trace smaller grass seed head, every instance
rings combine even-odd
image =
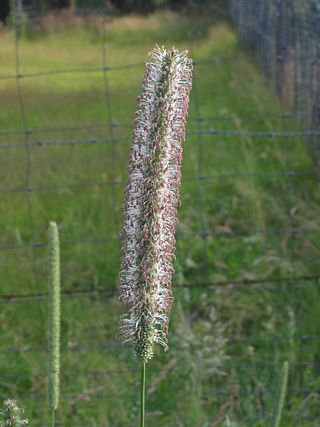
[[[60,253],[59,236],[57,224],[54,222],[50,222],[48,233],[48,256],[49,270],[48,281],[49,303],[49,317],[48,340],[48,395],[49,405],[52,410],[56,410],[59,402],[59,386],[60,364]]]
[[[6,427],[17,427],[24,426],[28,424],[28,420],[27,419],[23,419],[21,418],[23,411],[23,410],[18,407],[16,401],[13,399],[8,399],[3,402],[3,408],[1,411],[1,413],[3,421],[3,426]]]

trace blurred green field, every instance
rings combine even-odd
[[[114,339],[121,310],[116,296],[110,298],[98,291],[116,289],[119,264],[119,233],[132,123],[143,74],[143,64],[154,44],[187,48],[196,62],[183,164],[183,176],[174,283],[175,302],[170,331],[170,351],[153,360],[147,372],[147,425],[158,427],[269,426],[277,392],[280,367],[284,359],[290,362],[289,390],[282,427],[319,425],[319,338],[319,283],[305,278],[319,274],[319,184],[305,138],[292,136],[273,138],[264,136],[209,134],[209,129],[259,132],[264,131],[297,131],[304,125],[299,119],[279,115],[285,110],[253,61],[244,58],[235,34],[228,23],[215,21],[209,14],[190,17],[169,12],[160,12],[148,17],[134,16],[107,20],[105,26],[97,19],[60,23],[58,29],[48,20],[46,33],[22,38],[19,43],[21,103],[18,97],[16,79],[4,78],[16,73],[15,40],[11,31],[0,35],[0,179],[1,183],[0,242],[1,295],[46,292],[46,235],[49,219],[59,222],[62,244],[62,290],[97,289],[89,295],[64,296],[62,308],[62,368],[61,403],[57,419],[65,426],[136,426],[139,408],[139,368],[130,356],[130,350]],[[46,399],[46,351],[47,300],[22,298],[1,303],[0,398],[15,397],[25,409],[31,425],[46,425],[49,421]],[[35,145],[4,148],[6,144],[27,142]],[[276,281],[280,277],[294,277],[302,279]],[[202,285],[217,283],[209,288]]]

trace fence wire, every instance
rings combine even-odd
[[[272,82],[280,98],[295,111],[302,111],[310,117],[303,120],[313,129],[319,129],[320,123],[320,86],[319,82],[320,58],[319,42],[320,34],[320,6],[318,0],[303,1],[281,0],[257,0],[253,6],[251,0],[229,0],[230,15],[236,27],[239,39],[256,53],[257,60],[267,78]],[[318,163],[320,159],[319,138],[313,138],[309,142]]]
[[[302,225],[293,218],[296,181],[303,187],[318,185],[320,168],[320,5],[318,0],[301,1],[281,0],[229,0],[228,7],[231,19],[246,53],[198,59],[195,34],[191,31],[189,43],[194,65],[193,111],[190,116],[187,137],[196,148],[195,167],[192,174],[189,170],[183,176],[183,183],[195,185],[197,196],[187,206],[197,205],[195,216],[199,228],[177,229],[177,241],[199,242],[203,270],[209,272],[212,254],[211,241],[258,241],[262,247],[278,238],[290,241],[289,252],[303,244],[303,236],[310,237],[309,245],[319,248],[319,227],[310,221]],[[118,193],[125,186],[125,177],[118,173],[117,165],[130,141],[131,124],[117,120],[113,105],[111,73],[128,73],[137,69],[143,71],[144,63],[111,64],[106,23],[109,11],[105,8],[78,10],[78,15],[90,17],[92,12],[104,22],[100,36],[101,54],[99,63],[92,67],[71,66],[66,68],[25,71],[23,65],[23,35],[26,17],[30,27],[38,28],[49,10],[35,10],[20,0],[15,0],[15,12],[13,17],[15,70],[11,73],[0,73],[0,84],[15,82],[20,121],[20,126],[0,129],[0,151],[14,156],[24,152],[23,179],[19,184],[1,184],[0,193],[7,198],[24,197],[13,203],[14,209],[23,210],[25,224],[23,237],[16,231],[16,239],[4,238],[0,243],[0,253],[3,257],[3,265],[10,261],[12,266],[24,256],[31,260],[25,280],[13,293],[7,285],[0,295],[0,302],[5,314],[26,303],[28,310],[42,310],[40,302],[47,302],[47,292],[43,290],[43,266],[40,261],[46,248],[46,238],[38,229],[37,215],[42,215],[41,195],[62,195],[73,198],[73,191],[86,191],[90,198],[98,188],[110,198],[111,211],[106,213],[105,221],[113,224],[111,232],[81,234],[83,223],[76,224],[80,237],[62,232],[61,244],[63,252],[83,250],[88,258],[93,251],[101,252],[101,245],[111,252],[111,256],[117,257],[119,252],[119,216],[121,212]],[[101,90],[104,97],[105,120],[93,118],[92,122],[51,126],[41,123],[35,124],[30,123],[23,82],[36,82],[42,79],[75,75],[100,75],[102,79]],[[200,89],[201,69],[211,74],[222,64],[230,64],[235,67],[242,62],[253,64],[257,63],[283,103],[283,111],[247,111],[238,115],[227,112],[204,115],[202,107],[204,100]],[[218,230],[208,219],[206,203],[215,203],[215,193],[208,198],[206,186],[214,182],[238,182],[243,181],[273,185],[276,191],[281,191],[284,183],[287,211],[284,220],[262,227],[251,224],[233,229],[224,226]],[[313,274],[273,272],[267,276],[214,279],[175,277],[174,288],[176,293],[192,293],[206,299],[209,294],[229,289],[239,292],[270,292],[276,300],[279,294],[285,293],[298,300],[307,294],[319,297],[320,270],[316,267]],[[271,353],[275,345],[297,345],[301,352],[299,360],[291,361],[291,367],[308,374],[319,371],[319,364],[307,356],[303,346],[320,344],[320,334],[311,327],[310,331],[285,335],[278,333],[271,337],[255,336],[242,337],[224,336],[233,359],[224,363],[225,370],[257,369],[270,370],[274,373],[279,369],[279,359],[274,358],[244,362],[241,358],[252,348],[267,347]],[[256,148],[267,143],[285,150],[287,160],[273,170],[223,171],[207,170],[206,158],[209,145],[238,144],[246,143],[249,138]],[[89,168],[84,178],[66,182],[62,172],[56,174],[59,181],[39,183],[36,175],[46,173],[45,167],[34,160],[41,152],[46,160],[50,155],[48,150],[81,149],[89,153],[98,146],[110,147],[109,151],[102,151],[109,173],[99,181],[93,180]],[[65,375],[65,382],[71,387],[74,377],[94,377],[99,381],[103,375],[121,375],[122,371],[136,373],[136,369],[129,364],[126,352],[120,357],[120,345],[102,338],[95,340],[89,337],[83,344],[76,340],[63,346],[62,353],[67,356],[95,352],[110,353],[126,366],[116,365],[109,369],[95,369],[91,366],[86,370],[70,369]],[[11,370],[5,369],[1,374],[3,382],[13,382],[19,391],[19,377],[34,384],[46,382],[46,371],[22,373],[17,367],[19,358],[46,355],[46,345],[9,345],[5,338],[0,351],[1,359],[12,358]],[[86,277],[79,287],[71,280],[62,290],[63,302],[75,301],[81,309],[84,299],[108,305],[117,295],[115,276],[110,280],[102,279],[98,285],[90,286],[95,279]],[[316,423],[320,418],[319,410],[307,411],[307,399],[319,399],[319,386],[306,386],[301,379],[301,387],[289,388],[289,407],[297,396],[306,396],[304,412],[298,414],[295,421]],[[63,398],[71,401],[73,407],[80,411],[81,407],[112,398],[135,400],[137,395],[130,392],[95,394],[86,398],[64,389]],[[312,160],[308,167],[301,168],[291,152],[294,145],[308,144]],[[263,393],[273,395],[275,389],[245,384],[240,394],[254,400]],[[222,387],[213,389],[215,398],[220,404],[230,392]],[[270,416],[264,413],[256,417],[248,416],[241,419],[246,422],[258,422]],[[44,392],[32,391],[28,397],[32,401],[45,399]],[[34,419],[32,425],[48,425],[45,419]],[[222,425],[215,420],[207,420],[206,426]],[[279,127],[270,129],[266,124],[270,120]],[[68,426],[70,421],[62,420],[56,424]],[[204,393],[202,402],[213,399]],[[83,422],[77,421],[77,425],[96,425]],[[237,124],[240,119],[242,128]]]

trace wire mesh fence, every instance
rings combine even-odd
[[[177,230],[177,255],[174,288],[176,302],[172,322],[172,350],[150,365],[149,418],[153,425],[182,426],[269,425],[279,369],[284,358],[290,361],[291,371],[285,414],[289,425],[316,426],[319,421],[319,288],[320,284],[319,255],[319,75],[319,2],[277,1],[229,1],[230,16],[247,51],[239,47],[228,23],[210,25],[200,13],[199,18],[169,17],[161,30],[153,20],[148,34],[131,22],[123,36],[113,25],[113,19],[104,7],[54,15],[50,9],[35,10],[16,0],[11,29],[6,32],[3,53],[6,62],[0,75],[0,86],[3,97],[0,134],[1,164],[1,263],[3,283],[0,301],[5,330],[1,335],[1,398],[11,393],[25,402],[33,425],[48,425],[46,411],[37,402],[45,401],[46,365],[46,231],[49,220],[57,219],[61,230],[63,287],[62,404],[59,425],[131,425],[136,412],[136,368],[127,349],[114,341],[119,314],[116,285],[119,259],[121,211],[132,120],[144,66],[143,59],[154,43],[172,43],[188,47],[194,62],[194,82],[185,148],[180,223]],[[196,422],[189,413],[181,424],[179,417],[188,412],[183,408],[174,381],[182,392],[199,399],[202,412]],[[275,88],[276,95],[260,74],[260,68]],[[228,39],[221,49],[214,40]],[[157,412],[159,398],[162,402],[162,410]]]
[[[319,109],[320,103],[319,80],[319,66],[320,6],[318,0],[308,2],[275,0],[270,2],[262,0],[255,3],[255,8],[248,0],[236,1],[231,0],[229,4],[231,17],[236,26],[239,39],[255,51],[260,65],[267,78],[271,80],[280,98],[294,111],[309,115],[307,119],[304,115],[303,122],[312,128],[319,129]],[[319,163],[319,138],[312,138],[308,141],[316,159]]]

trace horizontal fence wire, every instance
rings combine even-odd
[[[281,138],[294,138],[301,137],[320,136],[320,130],[287,131],[247,131],[224,129],[219,130],[217,129],[210,129],[202,130],[191,130],[186,132],[187,136],[192,135],[196,135],[225,136],[257,137],[262,137],[274,139]],[[113,143],[113,142],[128,141],[131,135],[126,135],[122,137],[100,138],[87,138],[75,140],[42,140],[26,142],[0,143],[0,149],[32,147],[41,147],[55,145],[67,145],[90,144]],[[26,133],[31,134],[31,129]],[[117,128],[117,125],[113,126]]]
[[[51,76],[64,74],[87,73],[100,73],[103,71],[119,71],[126,70],[134,68],[143,68],[146,63],[139,63],[135,64],[129,64],[118,66],[108,67],[96,67],[92,68],[88,67],[84,68],[77,68],[54,70],[49,70],[40,72],[28,73],[23,73],[8,75],[0,75],[0,80],[8,80],[13,79],[13,80],[25,78],[34,78]],[[193,61],[193,65],[208,65],[219,64],[228,61],[237,61],[235,60],[243,61],[250,60],[250,56],[218,56],[220,57],[215,57],[209,60],[201,61]],[[251,60],[255,60],[252,57]]]
[[[20,72],[19,74],[3,75],[0,74],[0,80],[13,80],[27,78],[33,78],[53,76],[57,75],[66,74],[89,73],[99,73],[103,71],[109,71],[107,72],[127,70],[134,68],[143,68],[145,64],[143,63],[138,63],[134,64],[128,64],[119,66],[95,67],[76,68],[51,70],[41,71],[43,72],[24,73]],[[231,61],[254,61],[256,57],[251,57],[247,55],[237,56],[239,55],[230,55],[228,56],[222,56],[214,57],[210,59],[206,60],[193,60],[193,65],[199,66],[204,65],[209,65],[220,64],[224,62]],[[300,56],[299,59],[304,62],[309,62],[312,64],[316,64],[320,59],[320,54],[312,56]],[[296,58],[292,57],[287,59],[289,61],[296,61]]]
[[[320,288],[320,276],[312,275],[314,276],[293,276],[258,279],[240,279],[217,281],[216,282],[173,284],[174,290],[184,289],[209,290],[219,287],[234,286],[237,288],[252,289],[271,290],[279,292],[303,289],[312,287],[316,288]],[[104,296],[104,298],[112,298],[117,295],[117,285],[108,285],[101,287],[74,289],[62,289],[60,294],[66,297],[81,297]],[[10,294],[0,294],[0,302],[12,302],[24,300],[30,301],[37,300],[47,300],[49,294],[45,292],[43,293],[32,293]]]
[[[261,230],[257,229],[247,230],[249,229],[228,232],[224,232],[208,230],[204,230],[196,232],[178,232],[176,237],[183,239],[185,238],[200,237],[204,239],[210,237],[233,239],[246,237],[254,235],[279,236],[294,236],[315,234],[319,233],[320,229],[316,228],[312,228],[308,229],[304,228],[275,228],[271,229],[265,229]],[[81,244],[85,245],[100,244],[105,244],[122,240],[120,236],[114,236],[114,237],[83,239],[62,240],[60,243],[62,246],[67,245],[72,245]],[[39,248],[47,246],[47,242],[39,242],[16,243],[9,243],[0,245],[0,250],[13,249]]]
[[[280,172],[241,173],[223,173],[211,175],[205,175],[190,177],[186,176],[184,179],[185,182],[200,181],[207,181],[232,178],[238,177],[240,179],[249,179],[254,177],[267,179],[271,179],[289,177],[313,177],[320,174],[320,169],[313,169],[315,170],[301,171],[291,171],[287,170]],[[82,183],[60,184],[53,185],[31,186],[24,188],[0,188],[0,193],[25,193],[62,190],[67,189],[76,189],[97,187],[120,186],[125,184],[126,182],[119,179],[116,179],[110,182],[86,182]]]
[[[200,117],[192,117],[188,119],[188,123],[215,121],[229,121],[234,122],[235,120],[250,121],[264,121],[267,119],[277,119],[281,120],[286,119],[311,118],[317,115],[316,112],[312,113],[305,113],[302,111],[292,112],[288,111],[286,112],[272,113],[272,112],[231,115],[224,114]],[[124,124],[114,123],[110,124],[100,123],[95,123],[97,124],[76,125],[61,127],[54,127],[34,128],[23,130],[0,130],[0,135],[22,135],[26,133],[31,134],[58,132],[65,132],[81,130],[106,129],[111,127],[118,128],[126,128],[131,129],[133,124]],[[9,144],[1,143],[0,148],[10,148]]]
[[[291,341],[295,341],[303,343],[306,343],[310,341],[320,341],[320,335],[302,335],[300,336],[291,337],[285,336],[275,336],[271,338],[235,338],[226,336],[227,345],[236,345],[240,344],[253,345],[263,344],[282,343],[287,343]],[[120,343],[104,343],[88,342],[84,345],[75,345],[71,347],[61,347],[61,353],[75,353],[86,352],[101,351],[113,353],[115,350],[124,349],[124,345]],[[22,347],[11,347],[0,349],[0,355],[9,355],[27,353],[47,353],[47,347],[26,346]]]

